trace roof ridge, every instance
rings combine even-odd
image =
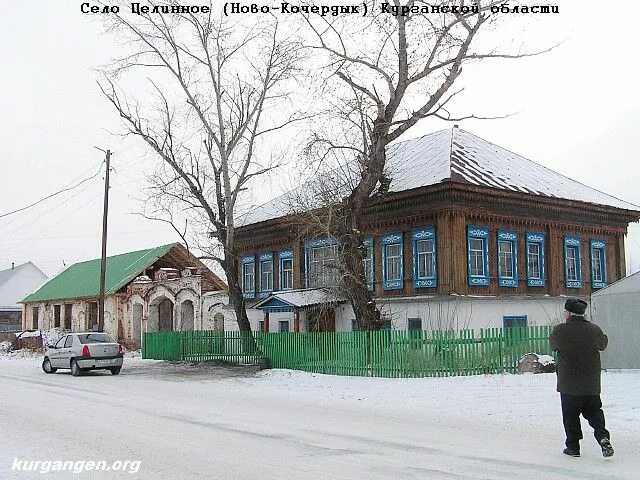
[[[98,283],[101,259],[94,259],[85,261],[74,263],[50,279],[21,301],[27,303],[35,301],[56,300],[71,298],[92,298],[98,295]],[[178,242],[160,246],[128,252],[107,257],[107,266],[105,288],[105,294],[110,295],[118,290],[151,264],[177,246]],[[134,271],[131,266],[138,266]]]
[[[452,127],[450,128],[445,128],[434,131],[417,137],[414,137],[403,140],[397,141],[393,143],[387,145],[387,147],[390,147],[402,144],[403,143],[419,140],[445,131],[453,131],[454,129],[458,129],[458,127]]]
[[[398,141],[387,146],[387,167],[396,168],[389,191],[398,192],[440,183],[460,181],[495,189],[516,191],[543,197],[554,198],[594,205],[606,206],[633,213],[640,212],[640,206],[574,179],[547,166],[461,128],[454,126],[409,139]],[[283,217],[293,212],[288,207],[288,199],[318,179],[321,172],[317,171],[304,182],[248,210],[238,217],[238,227],[244,227]],[[338,166],[328,172],[339,171]]]
[[[453,147],[455,132],[453,131],[458,129],[455,127],[450,130],[452,130],[451,135],[451,140],[449,145],[448,162],[449,177],[448,177],[450,181],[453,181],[453,172],[452,165]]]
[[[0,273],[3,273],[9,271],[14,271],[25,266],[26,265],[33,262],[29,261],[26,261],[28,262],[25,262],[16,266],[15,264],[12,268],[9,268],[1,270],[0,269]]]
[[[157,249],[175,245],[180,242],[174,242],[166,244],[153,247],[145,248],[131,251],[127,252],[124,252],[112,255],[109,255],[105,258],[109,259],[141,252],[146,252]],[[95,258],[72,263],[68,268],[72,267],[72,266],[84,264],[90,262],[101,261],[101,257],[97,257],[99,258]]]
[[[615,199],[619,201],[636,207],[640,210],[640,206],[636,205],[631,202],[625,200],[583,183],[567,176],[544,165],[504,147],[479,136],[466,130],[460,129],[460,130],[473,137],[483,142],[491,145],[518,157],[526,161],[542,168],[556,175],[558,175],[568,180],[579,184],[587,188],[598,192],[604,195]]]
[[[12,278],[12,276],[28,264],[32,264],[36,269],[46,276],[41,270],[30,261],[28,261],[12,268],[5,269],[0,271],[0,285],[4,284]]]
[[[619,279],[614,282],[607,285],[601,289],[591,295],[597,295],[601,292],[606,292],[609,288],[628,279],[637,275],[640,275],[640,271],[637,271],[623,277]]]
[[[398,141],[388,144],[386,148],[396,147],[405,143],[423,139],[445,131],[452,130],[458,127],[453,127],[451,128],[447,128],[434,131],[420,136]],[[246,216],[252,211],[263,207],[297,190],[294,188],[285,191],[278,195],[256,206],[244,213],[238,216],[237,219],[241,219]],[[317,178],[319,171],[316,169],[315,176],[311,177],[297,187],[296,188],[301,187]],[[340,168],[340,166],[336,166],[336,167],[328,171],[331,172]]]

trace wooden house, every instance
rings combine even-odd
[[[456,127],[394,144],[388,148],[388,169],[391,180],[388,194],[368,207],[361,224],[367,248],[365,270],[379,308],[392,329],[474,328],[550,324],[559,319],[566,296],[589,297],[593,292],[625,276],[624,240],[628,224],[640,219],[640,207],[592,188]],[[292,223],[287,193],[250,212],[236,234],[242,256],[239,266],[243,290],[250,305],[266,314],[252,313],[254,329],[305,331],[309,329],[348,331],[356,326],[350,305],[339,298],[329,298],[322,322],[317,323],[318,295],[285,295],[289,291],[306,292],[331,285],[336,275],[325,267],[336,252],[336,242],[328,238],[304,238]],[[314,298],[313,303],[305,302],[306,297]]]

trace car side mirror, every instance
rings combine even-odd
[[[52,349],[56,349],[57,348],[55,344],[50,344],[49,343],[48,348]]]

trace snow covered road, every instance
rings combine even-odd
[[[44,375],[36,359],[0,359],[0,479],[60,478],[218,479],[287,479],[291,478],[382,479],[640,479],[640,371],[604,372],[603,377],[603,403],[616,454],[612,459],[604,460],[585,422],[581,459],[562,456],[563,434],[554,375],[505,375],[428,379],[375,379],[328,376],[278,370],[244,374],[241,370],[163,364],[129,358],[119,377],[100,372],[77,378],[65,373]],[[18,472],[10,470],[15,458],[31,460],[141,460],[138,473],[86,472],[79,474]]]

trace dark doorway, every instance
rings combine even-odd
[[[165,298],[158,305],[158,331],[173,331],[173,304],[170,300]]]
[[[69,330],[71,330],[72,324],[72,305],[70,304],[65,304],[64,307],[64,329]]]
[[[90,302],[88,305],[88,309],[86,329],[88,331],[94,330],[94,327],[97,328],[98,320],[98,302]]]
[[[60,327],[61,325],[61,305],[54,305],[54,327]]]

